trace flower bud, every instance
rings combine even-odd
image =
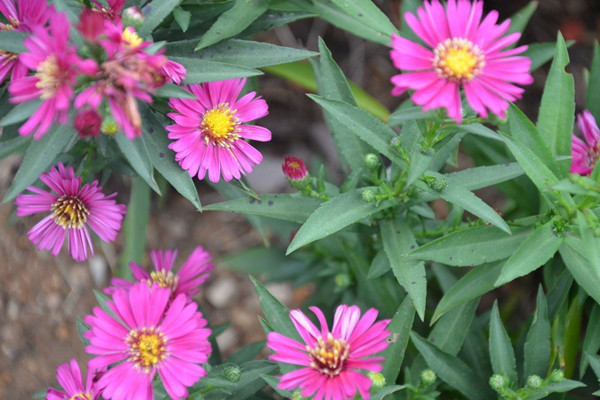
[[[424,176],[421,178],[428,186],[437,191],[440,191],[444,190],[447,186],[447,182],[446,178],[442,177],[428,176]]]
[[[429,386],[433,384],[437,379],[437,376],[435,372],[430,369],[426,369],[422,371],[420,375],[420,379],[421,383],[425,386]]]
[[[351,282],[351,280],[350,276],[346,273],[340,273],[336,275],[334,279],[336,287],[340,289],[344,289],[350,286]]]
[[[94,9],[84,8],[81,13],[79,19],[79,23],[77,27],[83,37],[90,41],[94,42],[99,35],[103,33],[104,29],[104,18],[102,14]]]
[[[143,25],[145,18],[142,12],[136,7],[132,6],[125,9],[122,13],[122,22],[124,26],[130,26],[136,31]]]
[[[364,162],[367,168],[372,170],[378,167],[380,163],[380,159],[377,155],[372,153],[367,153],[364,158]]]
[[[105,134],[110,135],[114,135],[118,133],[119,129],[116,123],[112,117],[108,116],[106,116],[102,122],[101,124],[100,131]]]
[[[527,386],[531,388],[536,389],[540,388],[543,382],[542,378],[540,376],[536,375],[532,375],[528,376],[526,384],[527,384]]]
[[[92,137],[97,136],[100,132],[102,122],[102,118],[96,110],[92,109],[84,109],[86,110],[79,111],[75,117],[73,125],[81,137]]]
[[[292,187],[298,190],[302,190],[310,184],[308,171],[302,159],[295,157],[287,155],[284,158],[284,162],[282,165],[282,170],[288,181]]]
[[[380,373],[368,372],[368,376],[371,380],[372,381],[371,392],[375,393],[381,389],[386,385],[386,380],[384,376]]]
[[[555,383],[557,383],[563,380],[564,380],[564,373],[563,371],[559,369],[555,369],[550,373],[549,378],[550,382]]]
[[[508,384],[508,379],[504,376],[497,374],[495,374],[490,377],[489,382],[489,383],[493,390],[497,392],[501,392]]]
[[[401,139],[397,136],[393,138],[392,138],[390,142],[390,146],[395,149],[398,150],[400,150],[402,143]]]
[[[366,189],[368,190],[364,190],[361,194],[363,200],[368,203],[373,202],[376,200],[375,193],[370,189]]]
[[[229,365],[225,367],[224,372],[224,377],[229,381],[234,383],[239,381],[241,377],[241,369],[236,365]]]

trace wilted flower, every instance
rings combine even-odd
[[[577,123],[579,130],[583,135],[585,142],[574,134],[572,135],[571,164],[570,172],[582,175],[589,175],[593,170],[598,160],[600,153],[600,131],[594,118],[590,111],[585,110],[577,116]]]
[[[314,396],[313,400],[352,400],[358,392],[362,399],[369,399],[372,380],[360,371],[381,372],[383,357],[371,357],[388,347],[387,337],[391,333],[385,329],[391,320],[383,320],[375,323],[378,313],[376,309],[370,309],[361,317],[360,309],[356,306],[339,305],[334,316],[333,328],[330,332],[324,316],[318,307],[309,307],[317,317],[321,326],[320,330],[299,310],[291,310],[290,316],[304,343],[284,336],[277,332],[269,332],[267,344],[275,353],[268,358],[274,361],[302,366],[302,368],[282,375],[278,387],[285,390],[300,388],[302,396]]]
[[[210,277],[210,271],[214,270],[214,265],[210,263],[211,259],[210,253],[206,251],[200,246],[197,246],[175,275],[172,271],[172,268],[177,254],[177,250],[154,250],[150,252],[151,257],[155,270],[149,273],[135,263],[130,263],[133,277],[137,281],[147,282],[150,286],[155,283],[162,287],[168,287],[171,291],[171,298],[175,298],[178,294],[184,294],[190,299],[195,296],[200,292],[200,286]],[[108,287],[105,291],[112,294],[117,288],[130,288],[135,283],[119,278],[112,278],[111,281],[112,288]]]
[[[97,400],[100,396],[101,392],[96,384],[96,378],[100,377],[102,372],[88,372],[85,388],[83,384],[81,371],[77,362],[74,358],[67,363],[61,364],[57,369],[57,379],[63,390],[48,388],[46,396],[46,400]]]
[[[463,87],[467,101],[474,111],[485,118],[489,111],[503,118],[509,102],[519,98],[524,90],[514,84],[528,85],[534,80],[529,72],[531,62],[529,58],[516,55],[525,51],[527,46],[506,49],[520,39],[520,33],[516,32],[503,36],[509,28],[509,19],[497,26],[498,13],[492,10],[482,21],[483,1],[449,0],[445,9],[438,0],[426,2],[417,11],[417,16],[407,12],[405,16],[406,22],[427,47],[396,35],[392,36],[392,49],[390,53],[394,65],[399,69],[413,72],[396,75],[391,80],[395,87],[391,94],[399,95],[410,89],[415,90],[410,99],[425,110],[441,107],[446,108],[448,115],[460,123],[462,119],[462,108],[459,87]]]
[[[211,182],[218,182],[222,174],[224,180],[240,179],[242,174],[252,171],[252,166],[262,161],[262,154],[244,140],[270,141],[272,133],[266,128],[245,123],[267,115],[268,109],[266,102],[253,91],[237,99],[247,79],[243,78],[192,85],[186,87],[197,99],[185,99],[173,98],[169,100],[169,104],[176,112],[166,114],[176,123],[166,127],[169,132],[168,137],[174,141],[169,146],[176,154],[175,159],[192,177],[196,175],[202,180],[207,174]]]
[[[58,168],[52,167],[49,173],[43,173],[40,178],[53,192],[47,192],[34,186],[26,188],[34,194],[20,194],[15,201],[18,216],[24,216],[42,212],[51,212],[43,220],[39,222],[29,231],[28,236],[31,241],[38,245],[38,250],[51,250],[54,257],[58,254],[66,237],[70,255],[77,261],[85,261],[88,257],[88,247],[93,255],[93,248],[88,226],[105,242],[114,241],[120,228],[123,216],[126,211],[125,206],[116,203],[114,199],[116,193],[107,196],[102,193],[97,181],[82,186],[81,177],[75,177],[73,169],[59,163]]]
[[[39,139],[49,130],[53,122],[66,123],[68,118],[68,113],[74,93],[72,87],[77,79],[78,73],[91,74],[96,70],[96,63],[92,60],[83,60],[77,55],[75,47],[69,45],[69,24],[65,13],[51,13],[50,18],[50,26],[49,31],[42,27],[34,27],[32,35],[25,39],[24,44],[30,52],[19,54],[19,60],[28,68],[35,71],[35,74],[12,80],[9,87],[10,99],[11,103],[21,103],[39,99],[43,101],[34,113],[19,129],[20,135],[28,135],[34,132],[34,138]]]
[[[179,295],[170,303],[170,290],[155,284],[151,287],[144,283],[137,283],[128,290],[119,288],[114,294],[113,300],[105,303],[113,313],[109,313],[98,307],[93,308],[93,315],[86,316],[84,320],[92,329],[83,334],[90,342],[85,351],[95,356],[88,364],[90,368],[103,368],[118,362],[104,374],[97,383],[103,390],[102,396],[107,399],[119,400],[154,399],[153,379],[157,372],[170,398],[177,400],[187,397],[189,387],[206,375],[206,371],[198,364],[207,363],[211,348],[208,340],[211,330],[206,328],[207,322],[197,310],[197,303],[188,301],[185,295]]]

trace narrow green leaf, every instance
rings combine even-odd
[[[379,277],[384,274],[391,269],[391,266],[388,258],[383,248],[377,252],[377,254],[373,259],[367,275],[367,279],[374,279]]]
[[[523,32],[525,28],[531,17],[537,8],[537,1],[531,1],[530,3],[518,11],[510,17],[510,28],[506,33],[507,35],[514,32]]]
[[[388,18],[371,0],[355,0],[351,1],[343,0],[332,0],[336,5],[347,14],[366,26],[387,36],[390,37],[392,33],[398,33],[398,31]]]
[[[27,148],[30,143],[31,139],[30,137],[21,136],[17,136],[13,138],[6,140],[0,142],[0,159],[4,158],[10,155],[21,151]]]
[[[492,310],[490,319],[489,350],[492,367],[495,374],[506,376],[512,382],[517,382],[517,375],[516,360],[512,344],[510,338],[507,333],[502,322],[498,308],[497,301],[495,301]]]
[[[524,174],[523,168],[517,163],[506,163],[504,164],[471,168],[452,173],[446,175],[449,184],[459,183],[469,190],[474,190],[498,184],[518,177]]]
[[[508,259],[504,265],[500,276],[495,283],[495,287],[500,286],[522,276],[526,275],[542,266],[550,259],[551,259],[561,246],[564,239],[563,235],[557,235],[554,231],[554,225],[552,220],[534,230],[516,249],[513,255]]]
[[[424,112],[422,107],[418,106],[408,106],[406,107],[400,108],[395,111],[389,116],[388,125],[391,126],[395,126],[400,125],[408,121],[413,121],[432,118],[435,116],[435,111],[432,110]]]
[[[433,152],[424,151],[420,144],[418,144],[413,147],[413,151],[410,157],[410,163],[406,180],[406,186],[410,185],[417,179],[422,176],[427,169],[428,169],[433,157]]]
[[[597,237],[593,229],[589,224],[588,220],[582,212],[578,210],[576,218],[583,246],[582,248],[584,251],[582,255],[584,255],[590,263],[589,268],[595,271],[600,276],[600,238]]]
[[[189,27],[191,16],[191,12],[187,11],[180,7],[177,7],[173,9],[173,16],[175,20],[180,27],[183,32],[186,32]]]
[[[590,264],[588,260],[576,250],[573,246],[579,244],[578,248],[581,244],[579,239],[569,238],[559,249],[560,254],[567,268],[573,276],[576,282],[598,303],[600,303],[600,277],[594,270],[590,268]]]
[[[380,222],[380,231],[385,252],[387,256],[393,272],[401,287],[408,293],[421,320],[424,320],[426,303],[427,283],[424,262],[406,257],[404,254],[410,251],[410,249],[416,247],[417,243],[410,227],[405,220],[401,219],[394,220],[385,220]]]
[[[487,383],[473,379],[474,371],[460,359],[442,351],[433,344],[413,332],[411,335],[411,340],[419,352],[424,358],[430,368],[446,383],[460,392],[468,398],[474,400],[487,399],[491,399],[496,397]]]
[[[418,8],[423,6],[423,0],[403,0],[401,7],[401,30],[402,36],[414,42],[418,43],[422,42],[418,35],[414,32],[406,22],[405,14],[409,13],[416,16]]]
[[[542,97],[537,126],[540,134],[544,139],[554,156],[571,156],[571,140],[573,128],[575,108],[574,95],[574,81],[573,76],[565,71],[569,59],[564,39],[559,31],[556,47],[556,53],[548,75]],[[559,178],[569,175],[570,161],[567,160],[559,164],[560,172]]]
[[[30,117],[39,107],[42,101],[38,99],[39,100],[35,100],[19,104],[11,108],[9,112],[0,120],[0,126],[6,126],[14,124],[20,122],[24,121]]]
[[[143,124],[143,134],[141,137],[147,150],[150,161],[152,165],[169,183],[175,189],[195,206],[198,210],[202,209],[197,190],[193,181],[188,172],[182,169],[179,164],[175,161],[175,153],[168,146],[170,142],[163,124],[157,118],[155,114],[150,111],[149,107],[142,107],[141,111]]]
[[[93,293],[98,303],[98,304],[104,311],[113,316],[115,316],[114,312],[108,307],[107,302],[112,302],[112,300],[108,296],[101,292],[97,290],[93,289]]]
[[[501,260],[510,257],[519,245],[531,232],[531,227],[515,227],[510,234],[491,226],[476,226],[453,232],[426,244],[410,252],[409,256],[425,260],[434,261],[453,266],[475,266],[490,262]]]
[[[596,303],[594,303],[588,322],[584,340],[581,350],[583,354],[596,354],[600,348],[600,306]],[[586,371],[589,364],[588,357],[581,357],[579,369],[579,375],[581,379]]]
[[[451,355],[457,355],[462,347],[474,318],[479,299],[477,298],[462,304],[452,310],[441,317],[436,323],[429,335],[428,340],[436,345],[441,350]]]
[[[276,194],[274,195],[258,195],[258,198],[247,196],[242,198],[206,205],[203,210],[224,211],[268,217],[299,223],[304,223],[314,211],[318,208],[321,203],[319,200],[308,198],[298,194]]]
[[[236,0],[232,8],[229,9],[220,15],[217,20],[201,38],[194,50],[198,50],[209,46],[220,41],[234,36],[241,32],[266,11],[269,4],[269,0]]]
[[[395,203],[385,201],[378,206],[364,201],[361,194],[363,190],[368,188],[354,190],[335,196],[329,201],[321,204],[308,218],[298,231],[288,248],[286,254],[293,252],[302,246],[335,233],[348,226],[382,210],[392,207]]]
[[[90,343],[90,341],[84,337],[84,333],[90,330],[91,328],[90,326],[83,322],[83,321],[78,315],[76,318],[76,324],[79,337],[81,341],[84,346],[88,346]]]
[[[385,358],[383,366],[382,374],[388,384],[395,382],[401,369],[405,353],[414,319],[415,310],[408,295],[401,304],[396,312],[387,328],[391,332],[389,339],[390,344],[381,355]]]
[[[195,98],[197,97],[187,90],[175,84],[167,83],[157,89],[154,94],[156,97],[171,98],[197,99]]]
[[[149,36],[152,32],[179,4],[182,0],[153,0],[142,8],[142,12],[144,16],[144,22],[138,31],[139,36],[144,38]]]
[[[536,302],[536,311],[528,333],[524,348],[524,352],[523,381],[526,381],[528,376],[536,374],[541,377],[545,377],[549,368],[551,349],[551,328],[547,313],[547,303],[541,286],[538,291]]]
[[[156,193],[161,194],[158,186],[153,175],[153,168],[143,141],[141,138],[131,139],[127,138],[121,131],[113,137],[122,153],[125,158],[136,172]]]
[[[48,170],[50,166],[54,163],[56,158],[65,148],[77,134],[75,130],[69,125],[64,125],[55,124],[40,140],[32,140],[25,153],[24,157],[9,189],[2,202],[7,202],[12,200],[21,192],[36,181],[42,173]]]
[[[124,238],[124,247],[121,253],[120,260],[120,268],[116,274],[122,278],[127,278],[131,277],[131,271],[129,267],[129,263],[134,262],[138,264],[142,263],[143,258],[146,245],[146,235],[149,217],[150,217],[150,189],[146,182],[139,177],[134,177],[132,181],[131,196],[127,208],[127,213],[124,218],[122,234]]]
[[[331,116],[337,120],[373,148],[390,159],[394,163],[399,166],[405,164],[404,162],[390,145],[390,142],[397,137],[396,133],[389,127],[379,120],[361,109],[348,103],[336,100],[325,99],[319,96],[311,95],[307,95],[313,100],[322,107],[329,112]]]
[[[520,55],[530,58],[531,62],[530,71],[533,71],[545,64],[549,61],[552,60],[556,51],[556,42],[547,42],[543,43],[532,43],[528,44],[527,50]],[[567,42],[568,48],[573,42]]]
[[[356,102],[348,83],[342,71],[332,58],[331,53],[322,39],[319,39],[319,49],[322,56],[317,60],[311,60],[315,72],[319,93],[322,96],[331,99],[343,101],[349,104],[356,106]],[[332,117],[328,111],[324,110],[325,119],[334,137],[334,142],[338,150],[339,154],[343,155],[345,160],[353,171],[357,171],[364,167],[363,157],[369,150],[368,145],[351,132],[348,128]]]
[[[226,63],[182,57],[168,57],[171,59],[183,65],[187,70],[185,84],[209,82],[235,78],[255,76],[263,74],[259,70]]]
[[[456,307],[466,302],[479,297],[493,290],[494,288],[494,283],[500,275],[502,267],[502,263],[494,263],[492,264],[481,265],[474,268],[467,273],[447,291],[439,302],[431,319],[431,323],[435,323],[439,318]]]
[[[30,35],[28,32],[24,32],[16,30],[2,30],[0,33],[0,48],[5,51],[11,53],[18,54],[28,51],[24,44],[24,40]]]
[[[256,34],[272,30],[280,26],[287,25],[299,20],[304,19],[317,17],[318,15],[311,13],[295,10],[291,12],[280,11],[275,9],[273,2],[271,2],[269,9],[263,14],[249,25],[246,29],[239,34],[240,37],[251,37]]]
[[[596,41],[594,45],[593,55],[588,79],[586,97],[586,102],[585,106],[593,115],[596,121],[600,121],[600,92],[597,87],[600,87],[600,44]]]

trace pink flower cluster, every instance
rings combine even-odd
[[[207,374],[201,365],[207,362],[212,349],[208,339],[211,333],[204,318],[192,296],[197,294],[213,267],[210,263],[210,254],[198,246],[176,275],[171,270],[177,250],[154,251],[150,254],[157,270],[148,274],[137,265],[131,264],[137,281],[133,283],[113,278],[113,286],[104,290],[112,295],[112,299],[106,301],[105,308],[97,307],[83,320],[91,328],[83,334],[90,344],[86,346],[86,352],[94,357],[89,361],[87,384],[83,385],[80,370],[75,360],[58,367],[57,378],[63,390],[49,388],[46,399],[51,400],[78,399],[95,400],[99,397],[116,400],[154,399],[153,379],[158,375],[170,398],[177,400],[188,397],[188,389]]]

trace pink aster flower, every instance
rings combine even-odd
[[[178,294],[183,294],[191,299],[200,292],[200,286],[210,277],[210,271],[214,270],[214,265],[210,263],[211,259],[210,253],[206,251],[199,245],[183,264],[177,273],[173,275],[172,268],[177,254],[177,250],[154,250],[150,252],[151,257],[155,270],[149,273],[135,263],[130,263],[130,267],[135,280],[146,282],[150,285],[156,283],[162,287],[168,287],[171,291],[171,298],[175,298]],[[130,288],[135,283],[119,278],[112,278],[111,283],[112,286],[104,290],[111,295],[118,288]]]
[[[577,124],[580,132],[583,134],[585,141],[581,140],[577,135],[573,134],[572,139],[572,146],[571,173],[583,175],[589,175],[593,170],[600,154],[600,131],[593,116],[590,111],[586,110],[577,116]]]
[[[103,388],[103,398],[118,400],[154,399],[152,381],[157,372],[170,398],[177,400],[184,398],[188,395],[187,387],[191,386],[207,373],[199,364],[206,363],[211,350],[208,340],[211,330],[206,328],[207,322],[197,310],[197,303],[188,301],[186,295],[180,294],[170,303],[170,290],[156,284],[150,287],[145,283],[138,283],[128,290],[120,289],[114,292],[113,301],[105,302],[113,314],[108,313],[98,306],[93,309],[93,315],[86,316],[84,320],[92,328],[83,335],[91,342],[86,348],[87,353],[97,356],[89,361],[89,368],[103,368],[115,363],[98,381],[98,386]]]
[[[97,371],[92,373],[88,373],[85,388],[83,384],[81,371],[77,362],[75,359],[71,359],[70,362],[62,364],[57,368],[57,379],[63,390],[48,388],[46,396],[46,400],[96,400],[100,397],[101,391],[96,385],[96,381],[102,373]]]
[[[320,330],[299,310],[291,310],[290,316],[304,343],[299,342],[275,332],[269,332],[267,344],[275,353],[268,358],[274,361],[302,366],[302,368],[282,375],[278,387],[285,390],[300,389],[302,397],[314,396],[314,400],[346,400],[353,399],[358,391],[362,399],[369,399],[369,392],[372,381],[362,371],[381,372],[384,357],[371,357],[388,346],[387,337],[391,333],[385,329],[391,320],[383,320],[375,323],[378,313],[376,309],[370,309],[361,317],[360,309],[356,306],[339,305],[334,316],[333,328],[330,332],[324,316],[318,307],[309,307],[317,317],[321,326]]]
[[[19,61],[30,69],[35,70],[35,74],[12,80],[9,87],[10,99],[11,103],[21,103],[38,99],[42,100],[41,104],[34,113],[19,129],[20,135],[28,135],[34,132],[34,138],[39,139],[49,130],[53,122],[66,123],[68,118],[68,113],[74,92],[72,87],[77,79],[78,73],[91,74],[96,70],[96,62],[90,59],[84,61],[77,55],[75,47],[68,45],[69,39],[69,24],[65,13],[51,13],[50,18],[50,26],[49,31],[39,26],[33,28],[33,35],[27,38],[23,43],[30,52],[19,54]]]
[[[393,76],[390,81],[395,85],[392,94],[399,95],[410,89],[415,90],[410,99],[425,110],[441,107],[445,108],[449,116],[460,123],[462,119],[462,108],[459,88],[462,86],[468,103],[475,112],[485,118],[489,110],[503,118],[509,102],[521,97],[524,90],[514,84],[526,85],[534,81],[529,72],[531,60],[526,57],[516,55],[525,51],[527,46],[505,49],[520,39],[520,32],[503,36],[509,28],[510,20],[497,25],[498,13],[492,10],[482,21],[483,1],[449,0],[445,10],[438,0],[431,0],[418,9],[416,15],[405,13],[406,22],[424,43],[426,47],[399,36],[393,34],[390,56],[396,68],[410,72]]]
[[[83,185],[81,177],[75,177],[73,169],[59,163],[58,168],[52,167],[50,172],[41,174],[40,180],[50,188],[53,192],[48,192],[34,186],[26,188],[34,194],[22,194],[16,197],[17,216],[24,216],[44,212],[51,213],[35,225],[28,233],[28,237],[33,243],[38,245],[38,250],[51,250],[56,257],[67,237],[69,254],[77,261],[85,261],[88,257],[88,247],[93,255],[93,248],[88,226],[105,242],[114,241],[120,228],[123,216],[126,211],[125,206],[116,203],[114,199],[116,193],[106,196],[101,192],[102,187],[98,186],[98,181]]]
[[[249,144],[246,139],[265,141],[271,140],[271,132],[264,127],[242,124],[267,115],[268,109],[266,102],[253,91],[237,99],[247,79],[243,78],[189,85],[188,90],[195,95],[197,99],[170,99],[169,104],[176,112],[166,114],[176,123],[166,127],[169,132],[168,137],[174,140],[169,146],[176,154],[175,158],[183,169],[187,170],[192,177],[196,175],[202,180],[207,174],[211,182],[218,182],[222,174],[224,180],[240,179],[242,174],[252,171],[252,167],[262,161],[262,154]]]

